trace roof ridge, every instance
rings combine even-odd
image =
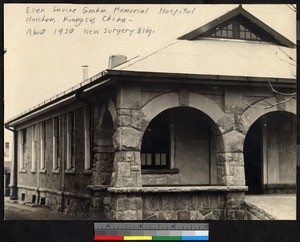
[[[151,54],[146,55],[139,59],[134,62],[130,63],[130,64],[125,66],[120,69],[120,70],[124,70],[126,68],[130,67],[136,63],[140,62],[147,58],[149,58],[149,57],[154,55],[171,46],[179,42],[181,40],[176,40],[176,41],[169,44],[155,51],[150,53]],[[134,59],[133,57],[132,59]]]

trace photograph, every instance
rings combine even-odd
[[[86,220],[109,221],[194,221],[227,220],[296,220],[296,119],[296,4],[57,4],[8,4],[4,5],[4,178],[4,220]]]

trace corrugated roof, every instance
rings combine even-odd
[[[207,38],[193,41],[187,40],[178,40],[153,53],[135,58],[121,65],[117,66],[114,70],[120,70],[144,72],[175,73],[185,74],[212,75],[237,76],[273,78],[282,78],[295,79],[296,73],[296,49],[281,46],[266,42],[235,40]]]

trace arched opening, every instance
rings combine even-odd
[[[112,139],[113,131],[113,122],[111,114],[110,115],[109,111],[105,111],[102,122],[101,126],[101,130],[102,136],[104,139]]]
[[[211,118],[202,112],[194,108],[186,107],[175,107],[162,112],[152,119],[145,130],[142,141],[141,150],[141,162],[143,170],[151,170],[155,173],[164,170],[178,170],[177,179],[175,184],[182,185],[208,185],[217,184],[217,170],[216,157],[221,137],[218,128]]]
[[[111,172],[113,169],[113,161],[114,157],[113,148],[113,143],[112,139],[113,135],[113,120],[111,115],[109,111],[106,109],[102,111],[100,115],[99,115],[97,124],[95,128],[94,135],[94,166],[92,180],[92,184],[103,185],[109,185],[111,182]]]
[[[295,170],[296,164],[296,117],[294,114],[286,112],[277,111],[268,113],[256,120],[250,128],[246,136],[244,144],[244,154],[245,172],[246,184],[249,188],[248,194],[277,193],[283,193],[289,191],[295,187],[296,181],[296,174]]]
[[[95,138],[97,139],[106,140],[105,143],[110,143],[110,147],[112,145],[113,127],[113,120],[111,115],[109,111],[107,110],[105,110],[102,115],[100,115],[99,119],[96,125],[97,126],[95,130]]]

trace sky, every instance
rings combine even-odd
[[[86,5],[64,4],[4,4],[4,47],[7,51],[4,57],[4,86],[5,120],[9,119],[47,99],[77,84],[82,81],[82,65],[89,65],[89,78],[108,67],[108,56],[119,54],[126,55],[129,59],[144,53],[150,53],[179,37],[213,20],[238,6],[239,5]],[[292,41],[296,44],[296,13],[286,5],[242,5],[246,10]],[[42,22],[33,22],[37,18]]]

